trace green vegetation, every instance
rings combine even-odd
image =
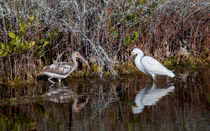
[[[100,7],[89,1],[62,1],[54,0],[50,1],[40,0],[36,1],[30,0],[26,1],[22,0],[18,1],[12,0],[8,1],[4,0],[0,5],[0,81],[35,81],[36,72],[44,66],[53,63],[53,61],[60,61],[69,60],[73,51],[78,51],[89,60],[92,67],[91,71],[87,72],[87,70],[80,71],[74,74],[86,75],[95,72],[105,75],[107,70],[114,75],[123,70],[121,67],[125,68],[125,70],[130,69],[130,61],[126,62],[130,52],[135,47],[142,48],[146,55],[151,55],[166,65],[190,65],[195,68],[198,65],[208,64],[210,59],[208,33],[208,13],[209,3],[204,1],[173,1],[157,0],[153,1],[145,0],[128,0],[110,1],[106,3],[99,2]]]

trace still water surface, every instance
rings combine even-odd
[[[87,78],[72,78],[62,81],[62,83],[54,86],[50,86],[49,82],[40,80],[37,87],[28,87],[28,86],[16,88],[8,87],[0,87],[0,130],[3,131],[17,130],[24,131],[32,130],[45,131],[64,131],[68,130],[83,131],[107,131],[116,130],[121,131],[160,130],[169,131],[186,130],[195,131],[199,130],[206,131],[210,130],[210,68],[200,68],[196,70],[188,69],[176,69],[176,78],[172,79],[159,76],[156,83],[152,82],[152,78],[141,74],[135,75],[122,75],[120,79],[102,79],[104,80]]]

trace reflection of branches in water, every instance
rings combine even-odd
[[[206,87],[207,87],[209,82],[209,74],[210,70],[205,68],[206,69],[198,69],[201,71],[189,70],[183,70],[179,71],[178,75],[177,76],[178,79],[176,83],[176,86],[181,88],[178,88],[179,91],[183,91],[181,90],[185,89],[182,96],[179,97],[179,99],[183,99],[184,102],[189,101],[186,99],[190,99],[188,97],[193,100],[194,103],[196,103],[199,101],[197,100],[203,99],[204,102],[207,97],[207,94],[203,92],[208,92],[208,88],[203,88]],[[203,83],[206,83],[206,85],[203,85]],[[202,93],[202,95],[198,95],[201,93]]]
[[[117,99],[116,98],[115,94],[112,93],[115,93],[111,91],[108,93],[102,92],[100,91],[98,95],[99,99],[98,98],[97,103],[94,103],[97,108],[100,109],[104,109],[108,107],[111,102],[114,102],[112,101]],[[99,88],[103,88],[101,85]]]
[[[101,113],[104,109],[108,108],[110,104],[120,99],[119,98],[117,95],[116,90],[116,85],[113,83],[112,83],[109,85],[110,84],[106,85],[100,84],[94,88],[98,88],[98,93],[94,93],[94,91],[91,98],[92,98],[92,103],[91,105],[94,110],[94,113],[92,114],[96,114],[91,116],[93,117],[90,118],[93,118],[97,113]]]
[[[98,122],[98,117],[100,120],[101,116],[100,118],[99,116],[103,115],[106,111],[108,111],[111,105],[112,104],[117,101],[119,100],[118,93],[117,95],[116,89],[117,85],[115,82],[106,80],[104,81],[101,80],[97,81],[92,81],[91,86],[88,91],[88,94],[90,94],[90,98],[89,103],[85,109],[78,115],[83,118],[79,118],[76,116],[74,116],[72,120],[73,120],[72,125],[75,125],[72,127],[77,127],[74,129],[78,130],[82,130],[87,129],[83,127],[87,127],[91,125],[93,126],[92,129],[96,129],[93,124],[94,122]],[[73,129],[75,128],[70,128]]]
[[[88,108],[85,108],[85,113],[82,119],[78,120],[74,120],[73,124],[75,128],[76,126],[77,128],[77,130],[84,130],[83,126],[84,127],[86,127],[91,124],[96,119],[98,119],[98,116],[101,116],[113,102],[115,102],[119,100],[118,94],[116,92],[116,87],[117,87],[116,83],[115,83],[111,81],[107,82],[108,81],[100,81],[98,82],[93,82],[92,85],[91,89],[89,90],[90,98],[90,102],[88,102],[92,104],[88,104]],[[88,112],[91,114],[86,115],[87,113]],[[80,115],[82,115],[81,113]]]
[[[74,99],[74,102],[72,106],[72,109],[74,112],[78,112],[79,113],[82,108],[84,108],[87,103],[88,103],[90,96],[88,96],[85,100],[85,102],[78,104],[78,98]]]

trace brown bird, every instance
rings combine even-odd
[[[57,62],[51,65],[47,66],[44,67],[39,73],[39,75],[45,75],[49,76],[48,80],[52,83],[55,84],[55,82],[50,79],[55,78],[57,78],[60,83],[61,81],[61,79],[68,77],[73,71],[77,69],[78,65],[78,63],[76,59],[76,58],[80,58],[88,67],[89,68],[90,68],[88,63],[87,60],[86,60],[81,56],[79,52],[73,52],[72,56],[73,64],[71,65],[70,63],[66,62]]]

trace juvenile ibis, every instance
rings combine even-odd
[[[57,78],[60,83],[61,81],[61,79],[68,77],[72,72],[78,68],[78,63],[76,59],[77,58],[81,59],[88,67],[89,69],[89,65],[87,61],[88,60],[86,60],[81,56],[79,52],[73,52],[72,57],[73,64],[71,64],[68,62],[57,62],[48,66],[45,66],[39,73],[39,75],[45,75],[49,76],[48,80],[52,83],[55,84],[55,82],[50,79],[55,78]]]

